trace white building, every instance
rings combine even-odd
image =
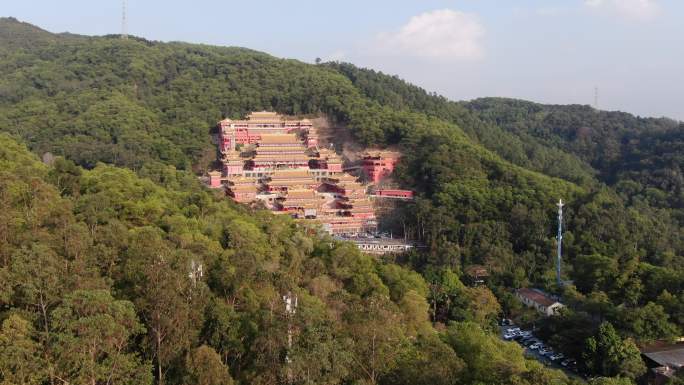
[[[516,296],[528,307],[533,307],[542,314],[549,316],[556,314],[560,308],[565,306],[538,289],[521,288],[516,292]]]

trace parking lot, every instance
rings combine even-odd
[[[500,326],[501,338],[512,343],[517,343],[525,349],[524,352],[526,356],[534,358],[545,365],[553,368],[562,370],[570,376],[576,377],[580,376],[577,370],[577,363],[574,357],[566,357],[561,353],[555,351],[543,341],[535,336],[533,331],[523,329],[510,322],[501,322],[507,324]]]

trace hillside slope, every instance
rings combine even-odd
[[[539,141],[546,146],[571,153],[592,166],[605,183],[616,185],[623,181],[637,182],[641,190],[648,188],[660,189],[669,194],[679,195],[683,185],[681,170],[684,165],[684,159],[680,155],[684,149],[681,138],[684,134],[684,124],[665,118],[643,118],[620,112],[597,111],[587,106],[572,106],[544,105],[516,100],[489,98],[470,102],[464,105],[482,118],[521,138]],[[670,201],[681,207],[681,201]]]
[[[289,114],[325,114],[348,127],[359,143],[368,146],[396,145],[407,154],[397,175],[406,187],[415,189],[441,206],[449,205],[469,221],[493,220],[507,222],[516,199],[544,211],[551,210],[558,196],[569,198],[581,191],[576,186],[514,165],[477,143],[458,125],[423,112],[389,106],[368,97],[347,78],[333,68],[274,58],[268,55],[240,48],[225,48],[176,43],[149,42],[139,39],[123,40],[111,37],[76,38],[54,35],[59,44],[13,49],[0,63],[6,74],[0,81],[0,129],[20,137],[37,153],[53,152],[90,169],[100,162],[132,168],[153,179],[161,178],[164,164],[187,170],[196,164],[202,170],[214,156],[209,133],[221,116],[238,117],[251,110],[270,109]],[[410,215],[407,231],[427,241],[437,249],[440,230],[428,231]],[[464,262],[486,258],[484,251],[477,251]],[[20,28],[15,21],[4,20],[2,25]],[[540,256],[539,266],[548,265],[547,256]],[[508,258],[499,268],[514,263],[508,251]],[[539,276],[543,268],[530,273]],[[485,205],[492,208],[481,215]]]
[[[247,384],[300,383],[463,384],[514,380],[521,384],[571,383],[565,376],[524,358],[521,349],[485,332],[474,314],[491,320],[499,309],[494,300],[486,311],[480,300],[487,291],[467,289],[454,277],[454,298],[460,297],[463,311],[474,316],[471,320],[452,324],[440,334],[432,328],[428,318],[427,285],[417,273],[361,255],[355,246],[315,235],[308,236],[285,217],[275,217],[264,211],[249,211],[207,191],[192,177],[168,168],[164,186],[142,179],[129,170],[103,165],[87,171],[60,157],[49,167],[5,134],[0,134],[0,371],[2,383],[44,383],[49,382],[150,384],[156,376],[157,383],[182,384]],[[296,297],[296,313],[287,315],[282,295]],[[288,330],[293,334],[292,345],[288,346]]]

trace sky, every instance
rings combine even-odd
[[[597,88],[599,109],[624,111],[643,116],[668,117],[684,121],[684,1],[680,0],[303,0],[191,0],[127,0],[127,29],[129,34],[162,41],[183,41],[216,45],[248,47],[278,56],[312,62],[316,59],[345,61],[393,75],[454,100],[466,100],[487,96],[510,97],[555,104],[594,104]],[[12,16],[53,32],[68,32],[92,35],[121,33],[122,0],[0,0],[0,16]]]

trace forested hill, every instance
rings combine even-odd
[[[512,295],[514,289],[532,285],[564,295],[569,310],[541,325],[557,348],[582,359],[591,375],[637,377],[644,371],[633,344],[684,334],[684,235],[677,142],[681,127],[675,123],[594,111],[581,107],[553,107],[494,99],[464,103],[452,102],[385,75],[339,63],[311,65],[240,48],[51,33],[13,19],[0,19],[0,183],[0,374],[7,383],[47,383],[68,376],[69,383],[99,382],[111,374],[128,383],[250,383],[466,384],[487,383],[547,384],[569,382],[564,376],[523,358],[516,345],[502,343],[494,333],[500,312],[523,319],[526,314]],[[394,232],[423,241],[429,248],[389,262],[375,260],[279,217],[233,204],[201,188],[196,178],[216,156],[210,137],[217,120],[263,109],[294,115],[326,116],[364,146],[394,146],[405,154],[394,175],[398,183],[417,192],[417,202],[394,212],[386,223]],[[562,196],[567,202],[564,276],[575,283],[560,291],[553,280],[554,204]],[[469,288],[460,283],[465,266],[484,264],[491,274],[487,287]],[[289,292],[300,297],[295,319],[286,319],[281,297]],[[93,352],[94,336],[113,336]],[[294,331],[293,348],[286,349],[288,325]],[[568,133],[581,132],[581,141]]]
[[[513,163],[582,184],[597,176],[600,181],[611,184],[627,179],[640,179],[644,187],[653,187],[672,192],[680,191],[682,183],[679,169],[683,163],[677,154],[682,152],[681,137],[684,133],[684,123],[665,118],[644,118],[621,112],[601,111],[585,105],[545,105],[522,100],[498,98],[482,98],[467,102],[454,102],[393,77],[371,70],[358,68],[348,63],[326,63],[346,75],[367,97],[394,108],[414,110],[457,123],[474,139]]]
[[[460,310],[470,317],[438,333],[428,321],[427,285],[420,275],[393,264],[384,264],[360,253],[355,246],[307,235],[284,216],[274,217],[268,212],[250,212],[208,192],[190,175],[169,170],[164,186],[139,178],[129,170],[101,164],[88,171],[60,158],[50,167],[4,134],[0,134],[0,346],[0,379],[7,384],[42,384],[50,382],[140,384],[160,383],[179,384],[273,384],[278,383],[325,384],[348,383],[414,384],[491,383],[512,380],[524,385],[571,383],[562,373],[545,369],[541,364],[523,358],[522,349],[486,332],[488,321],[497,315],[498,303],[487,289],[467,289],[453,273],[449,278],[454,296],[461,298]],[[297,313],[288,319],[281,295],[297,296]],[[293,346],[288,349],[288,329],[293,332]],[[286,348],[291,365],[285,365]]]

